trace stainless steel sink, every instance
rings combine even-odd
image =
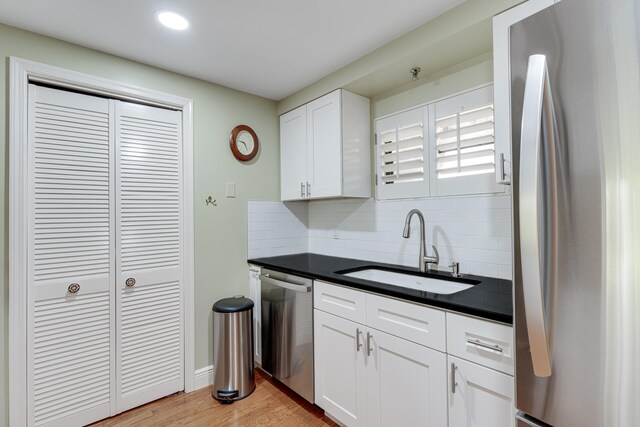
[[[455,279],[447,280],[406,273],[397,272],[376,268],[366,268],[355,271],[347,272],[338,272],[344,276],[377,282],[439,294],[451,294],[465,290],[474,286],[473,282],[470,284]]]

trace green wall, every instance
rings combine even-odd
[[[8,352],[7,348],[8,308],[8,162],[8,83],[9,55],[52,65],[193,99],[194,113],[195,251],[195,313],[196,369],[211,365],[211,306],[218,299],[235,294],[248,294],[246,205],[247,200],[279,200],[279,138],[276,102],[148,66],[0,24],[0,56],[5,59],[5,65],[0,71],[2,97],[4,101],[0,105],[0,134],[4,135],[4,142],[0,150],[0,161],[5,171],[0,176],[1,203],[0,222],[4,225],[0,230],[1,249],[0,266],[2,277],[0,318],[0,426],[8,424]],[[250,125],[258,135],[261,145],[259,155],[249,164],[242,164],[234,159],[228,147],[229,133],[234,126],[242,123]],[[225,182],[235,182],[237,198],[225,199]],[[205,206],[205,199],[209,194],[218,200],[217,207]]]
[[[520,2],[522,0],[467,0],[463,5],[389,43],[277,103],[247,94],[7,26],[0,25],[0,54],[6,61],[0,77],[5,83],[1,89],[5,102],[0,105],[1,126],[5,140],[0,156],[5,168],[0,176],[3,206],[0,210],[2,253],[0,260],[3,281],[0,314],[0,426],[7,424],[7,331],[8,299],[7,266],[8,128],[8,56],[15,56],[194,99],[195,262],[196,316],[196,369],[211,365],[211,305],[219,298],[239,293],[248,294],[248,281],[246,259],[246,200],[279,200],[279,148],[278,115],[341,86],[372,98],[371,118],[378,117],[491,81],[490,24],[491,16]],[[241,122],[252,126],[260,138],[261,150],[257,158],[249,164],[241,164],[233,158],[227,145],[230,129]],[[406,82],[406,70],[412,65],[421,65],[425,71],[417,82]],[[225,182],[236,182],[237,199],[224,198]],[[218,200],[218,207],[206,207],[204,200],[209,194]],[[469,43],[476,36],[479,41]]]

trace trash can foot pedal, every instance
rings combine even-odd
[[[225,404],[229,404],[231,403],[239,397],[239,393],[238,390],[228,391],[218,390],[216,393],[216,399]]]

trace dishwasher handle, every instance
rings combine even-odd
[[[299,292],[307,293],[311,291],[311,285],[301,285],[281,280],[270,277],[268,274],[262,274],[258,276],[260,280],[270,284],[290,290],[294,291]]]

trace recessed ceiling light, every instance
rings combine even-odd
[[[156,14],[157,19],[160,23],[169,28],[175,30],[184,30],[188,28],[190,24],[188,20],[183,16],[175,12],[171,11],[161,11]]]

